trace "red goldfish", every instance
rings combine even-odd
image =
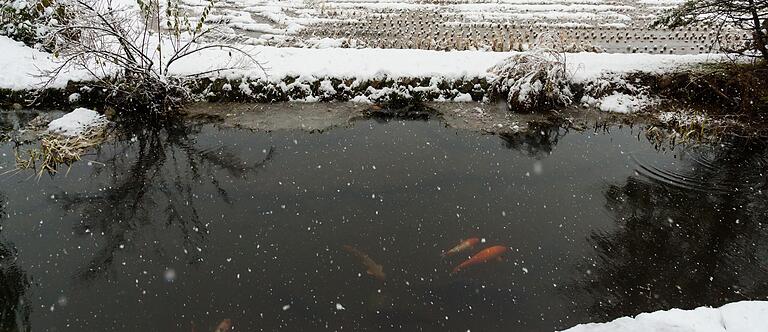
[[[445,257],[454,255],[463,251],[471,249],[480,242],[480,239],[476,237],[474,237],[461,241],[459,244],[448,250],[443,252],[441,256]]]
[[[454,268],[451,274],[454,274],[471,266],[476,265],[481,263],[485,263],[494,259],[500,259],[501,255],[505,253],[509,249],[504,246],[496,245],[485,249],[476,254],[469,259],[463,262]]]

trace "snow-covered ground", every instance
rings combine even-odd
[[[602,111],[618,113],[630,113],[641,110],[646,107],[652,105],[654,101],[650,98],[642,94],[636,95],[630,95],[618,92],[612,94],[604,97],[596,101],[594,106],[595,106]]]
[[[283,48],[267,46],[254,46],[247,48],[266,67],[269,81],[278,81],[288,76],[300,76],[322,78],[343,78],[366,79],[377,77],[393,79],[407,77],[437,77],[445,79],[471,79],[477,77],[486,78],[491,75],[486,70],[514,53],[508,52],[407,50],[397,49],[348,49],[333,48],[319,49],[297,48]],[[589,53],[567,53],[567,67],[575,82],[590,80],[607,73],[625,73],[635,71],[666,71],[680,66],[718,59],[717,55],[669,55]],[[37,51],[4,37],[0,37],[0,68],[4,68],[0,88],[16,90],[37,88],[46,80],[38,76],[41,70],[55,67],[55,60],[48,54]],[[191,56],[170,69],[173,75],[187,75],[228,66],[237,61],[225,50],[212,50]],[[231,78],[247,77],[251,79],[264,78],[264,72],[254,64],[245,63],[240,69],[230,70],[223,74]],[[68,80],[92,80],[85,72],[73,70],[64,73],[52,87],[63,87]]]
[[[768,331],[768,301],[742,301],[727,304],[719,308],[702,307],[691,310],[685,310],[675,309],[641,314],[634,317],[623,317],[607,323],[598,323],[582,324],[563,331],[564,332],[761,332]]]
[[[407,77],[433,77],[437,76],[455,78],[487,77],[489,68],[515,53],[509,52],[460,51],[438,51],[403,49],[346,49],[334,48],[318,49],[296,48],[255,47],[251,50],[267,67],[270,78],[281,78],[287,76],[299,76],[365,78],[385,75],[390,78]],[[584,81],[608,72],[623,73],[634,71],[664,71],[683,65],[717,59],[716,55],[671,55],[591,53],[583,52],[567,54],[567,65],[575,81]],[[222,63],[216,63],[214,59],[227,59],[227,51],[200,54],[192,57],[175,69],[177,74],[190,74],[204,68],[199,67],[199,63],[207,63],[210,69]],[[234,72],[249,75],[261,76],[261,71],[254,67]]]
[[[40,76],[44,70],[50,70],[55,67],[55,63],[51,54],[38,51],[25,46],[23,43],[14,41],[4,36],[0,36],[0,88],[13,90],[32,89],[40,86],[45,82],[44,78]],[[66,85],[67,81],[72,80],[89,80],[89,74],[79,71],[70,71],[62,75],[61,79],[54,82],[53,86],[60,87]]]

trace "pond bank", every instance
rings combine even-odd
[[[594,81],[571,85],[575,95],[583,103],[544,113],[546,117],[555,114],[604,110],[603,114],[632,113],[636,116],[650,118],[661,126],[671,127],[684,133],[693,131],[701,135],[708,131],[714,134],[733,132],[743,135],[768,136],[768,119],[764,115],[768,102],[768,76],[759,76],[760,68],[733,75],[728,74],[732,69],[709,65],[694,69],[655,73],[635,72],[620,76],[606,76]],[[471,123],[470,127],[489,132],[508,131],[517,124],[505,120],[506,113],[512,113],[505,103],[490,102],[489,90],[493,77],[449,80],[410,78],[359,81],[352,79],[317,79],[313,77],[288,77],[276,84],[261,80],[250,82],[240,80],[201,78],[190,83],[190,89],[199,102],[187,105],[192,113],[198,113],[206,102],[213,103],[206,107],[219,109],[222,102],[239,110],[254,108],[254,104],[263,104],[259,108],[270,109],[269,104],[296,101],[303,105],[310,101],[336,104],[352,100],[351,107],[363,109],[380,107],[396,109],[421,105],[442,109],[469,103],[457,108],[471,118],[460,120]],[[69,82],[65,87],[48,89],[44,91],[0,89],[0,106],[20,109],[34,100],[36,108],[68,109],[81,106],[90,107],[106,113],[119,111],[119,106],[105,106],[104,101],[108,96],[104,90],[92,87],[87,83]],[[303,109],[333,109],[338,112],[337,106],[303,107]],[[448,116],[445,120],[450,123],[456,117]],[[525,117],[520,113],[516,113],[516,117]]]
[[[438,51],[391,49],[317,49],[260,47],[250,49],[266,67],[266,73],[254,64],[235,69],[186,80],[192,100],[200,102],[269,103],[292,101],[307,102],[328,102],[351,101],[363,105],[377,105],[397,109],[416,104],[439,102],[485,102],[491,110],[497,107],[490,92],[497,77],[487,70],[508,57],[532,54],[528,52]],[[763,93],[768,85],[756,69],[748,79],[728,80],[727,71],[709,70],[703,79],[696,66],[722,60],[722,55],[673,55],[582,53],[564,53],[568,83],[572,96],[570,104],[560,108],[561,112],[580,108],[633,113],[648,111],[646,116],[664,120],[658,121],[690,131],[691,118],[697,130],[704,122],[706,129],[729,127],[748,127],[763,122],[762,118],[736,110],[753,104],[758,109],[765,105]],[[34,103],[35,107],[64,109],[85,106],[109,113],[123,111],[124,105],[105,106],[110,94],[99,88],[83,72],[76,70],[66,72],[42,91],[37,89],[43,81],[37,70],[55,68],[56,60],[49,55],[0,36],[0,45],[8,51],[0,55],[0,65],[8,69],[6,80],[0,81],[0,106],[18,108]],[[213,49],[193,56],[173,69],[170,74],[179,77],[223,65],[231,59],[227,52]],[[764,130],[739,130],[750,135]],[[481,126],[485,131],[497,131],[486,124]]]
[[[673,331],[716,332],[756,332],[764,330],[763,318],[768,312],[768,301],[741,301],[727,304],[718,308],[704,307],[688,310],[674,309],[641,314],[634,317],[623,317],[607,323],[591,323],[578,325],[562,332],[610,332],[614,331],[633,332],[654,332]]]
[[[487,99],[489,82],[496,78],[488,70],[501,61],[510,57],[529,54],[529,52],[443,51],[407,49],[350,49],[334,48],[322,49],[243,46],[258,63],[243,61],[226,50],[210,49],[190,55],[173,66],[168,73],[170,77],[184,80],[197,99],[209,101],[237,101],[260,102],[295,101],[343,101],[352,100],[377,103],[398,100],[441,101],[479,101]],[[47,78],[39,76],[42,71],[55,69],[59,61],[50,54],[38,51],[0,35],[0,45],[5,51],[0,56],[0,67],[8,68],[0,85],[0,105],[26,104],[39,94],[37,101],[40,106],[95,102],[103,101],[107,95],[92,84],[95,79],[88,71],[74,68],[64,72],[46,86]],[[698,55],[616,54],[583,52],[579,53],[563,53],[569,78],[573,85],[586,85],[615,80],[629,73],[639,72],[652,73],[667,72],[683,66],[721,59],[721,55],[706,54]],[[117,68],[92,68],[92,72],[108,74]],[[244,62],[233,69],[218,71],[217,68],[231,68],[233,63]],[[195,74],[203,72],[210,72],[202,77]]]

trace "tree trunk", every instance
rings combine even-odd
[[[766,48],[766,35],[763,33],[759,15],[755,4],[753,0],[749,0],[749,10],[752,16],[754,32],[753,31],[755,48],[761,53],[764,60],[768,62],[768,48]]]

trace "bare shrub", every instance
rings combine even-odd
[[[249,52],[230,44],[213,28],[208,27],[203,24],[216,2],[210,0],[198,20],[194,22],[178,10],[178,0],[168,0],[162,9],[158,0],[137,0],[138,14],[131,8],[113,7],[112,0],[72,0],[68,5],[69,11],[73,13],[71,19],[55,28],[50,35],[51,44],[57,45],[54,54],[61,59],[60,65],[46,74],[49,85],[65,70],[79,69],[90,73],[97,82],[97,86],[106,90],[112,103],[122,106],[129,105],[137,109],[144,109],[156,112],[175,109],[190,97],[183,83],[189,78],[214,72],[241,67],[245,62],[259,64]],[[183,59],[206,50],[226,50],[230,60],[227,65],[189,75],[171,76],[171,69]]]
[[[570,78],[566,68],[566,58],[564,52],[557,48],[561,43],[558,35],[544,35],[539,38],[530,51],[514,55],[489,69],[491,73],[498,77],[491,82],[490,90],[492,95],[498,98],[505,97],[510,108],[515,111],[523,111],[534,112],[571,104],[573,96],[570,86]]]

